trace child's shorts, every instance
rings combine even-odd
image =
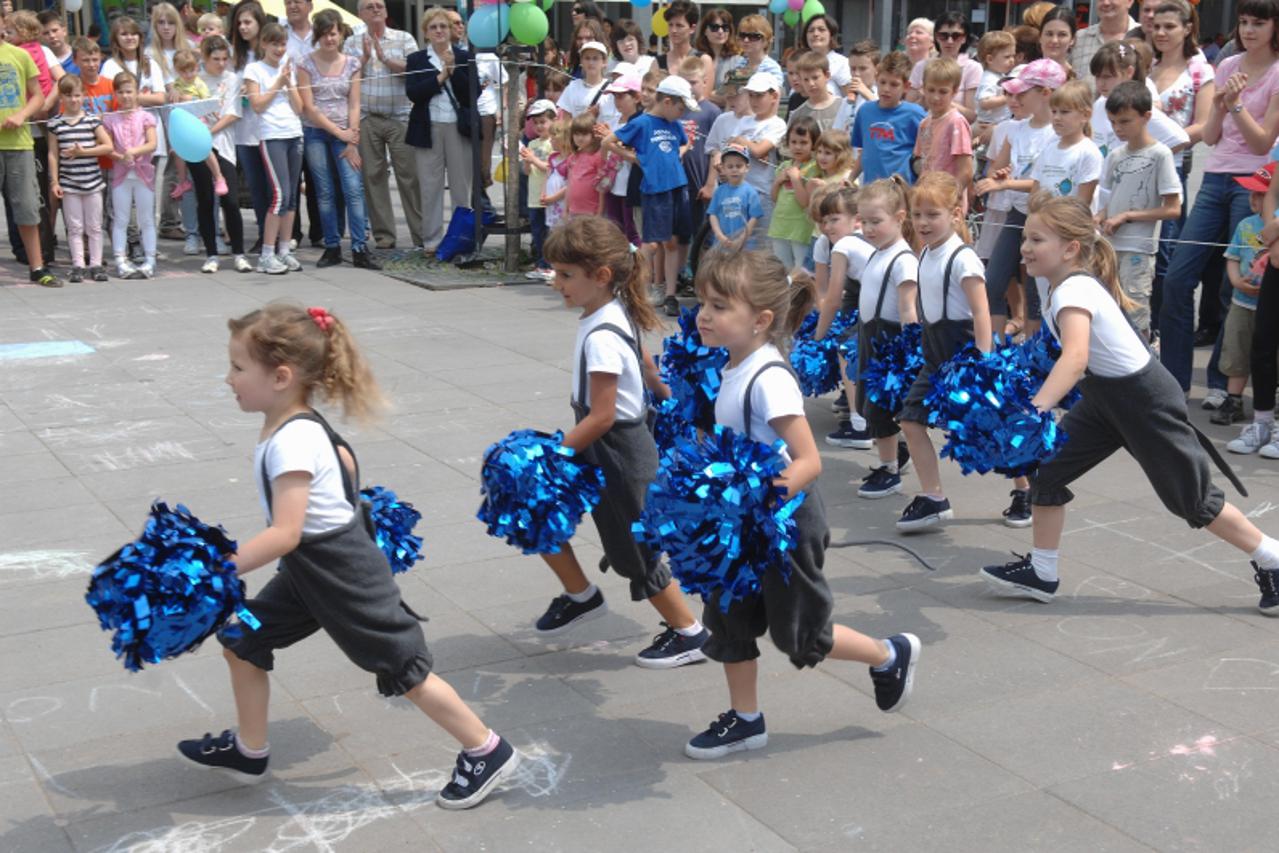
[[[665,192],[642,195],[642,240],[646,243],[662,243],[677,237],[686,238],[691,237],[691,212],[687,197],[686,187],[679,187]]]
[[[15,224],[22,226],[38,225],[40,221],[40,199],[33,152],[29,150],[0,150],[0,191],[10,204]]]
[[[1122,251],[1117,253],[1118,279],[1123,290],[1133,304],[1133,308],[1129,312],[1129,317],[1133,325],[1139,332],[1149,333],[1151,322],[1150,305],[1155,272],[1156,258],[1155,254],[1148,254]]]
[[[1252,344],[1256,321],[1256,311],[1231,302],[1224,325],[1219,363],[1220,372],[1229,377],[1248,377],[1251,372],[1251,358]]]

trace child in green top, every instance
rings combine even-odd
[[[773,215],[767,232],[772,241],[774,253],[788,270],[802,266],[806,259],[811,245],[813,226],[806,213],[807,192],[806,183],[816,175],[817,166],[813,158],[813,148],[820,134],[819,125],[809,116],[803,116],[792,123],[787,132],[786,147],[790,157],[777,168],[771,192],[774,203]]]

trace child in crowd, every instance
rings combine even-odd
[[[657,86],[670,75],[665,69],[654,63],[641,80],[640,108],[643,114],[651,111],[657,102]],[[649,281],[655,284],[658,299],[665,300],[665,250],[660,244],[648,250],[649,266]],[[632,163],[631,178],[633,205],[639,209],[639,216],[642,220],[642,193],[640,189],[643,183],[643,171],[638,163]],[[642,233],[639,245],[643,246]]]
[[[808,117],[814,120],[822,132],[831,128],[845,99],[837,97],[830,89],[830,73],[827,57],[812,51],[808,51],[799,55],[796,65],[801,91],[806,95],[806,100],[787,114],[787,124],[790,128],[800,119]]]
[[[751,115],[749,98],[744,88],[736,84],[729,83],[721,90],[725,103],[725,109],[715,121],[707,135],[706,146],[709,156],[707,182],[700,188],[699,195],[707,201],[713,196],[720,179],[719,167],[723,150],[728,144],[728,140],[736,136],[736,127],[743,119]]]
[[[40,220],[38,228],[43,257],[53,262],[56,243],[54,230],[57,207],[52,194],[47,170],[48,140],[45,133],[43,119],[54,111],[58,98],[57,83],[66,73],[50,49],[41,43],[41,26],[35,12],[21,10],[11,14],[4,20],[8,40],[29,54],[37,68],[37,79],[43,100],[29,127],[33,143],[33,158],[36,165],[35,173],[40,200]]]
[[[845,98],[841,99],[840,109],[832,123],[831,129],[841,131],[846,133],[850,132],[857,112],[861,106],[877,99],[877,68],[882,55],[877,43],[872,40],[863,40],[853,45],[848,57],[851,75],[849,92]]]
[[[1032,193],[1043,190],[1053,195],[1078,197],[1087,205],[1091,205],[1104,160],[1099,149],[1090,137],[1088,123],[1092,112],[1093,100],[1091,91],[1086,83],[1073,79],[1052,92],[1049,101],[1052,127],[1058,138],[1056,145],[1048,145],[1042,150],[1031,171]]]
[[[679,63],[678,74],[688,83],[693,98],[699,104],[697,109],[686,112],[683,121],[688,141],[682,160],[686,178],[690,209],[689,236],[678,238],[677,263],[680,271],[684,271],[693,235],[699,234],[704,222],[707,202],[696,190],[704,186],[708,178],[710,157],[705,143],[710,131],[721,112],[721,108],[707,97],[709,85],[714,80],[712,75],[709,80],[703,57],[689,56]]]
[[[707,213],[716,246],[731,251],[753,248],[753,235],[763,212],[758,190],[744,181],[751,160],[744,146],[726,144],[719,158],[722,179],[714,191]]]
[[[1141,54],[1126,43],[1121,41],[1104,44],[1092,58],[1090,67],[1097,96],[1093,106],[1090,122],[1092,138],[1104,157],[1121,143],[1114,133],[1107,113],[1106,100],[1117,86],[1127,81],[1138,83],[1149,91],[1150,82],[1141,65]],[[1186,130],[1161,109],[1153,109],[1147,127],[1153,139],[1167,146],[1180,160],[1180,154],[1189,144],[1190,138]],[[1159,93],[1151,93],[1153,104]]]
[[[1097,219],[1102,232],[1108,236],[1117,256],[1120,283],[1133,306],[1128,317],[1145,340],[1149,341],[1151,320],[1150,302],[1158,248],[1157,237],[1161,221],[1178,218],[1181,207],[1181,186],[1173,153],[1167,147],[1153,138],[1149,131],[1153,102],[1149,92],[1141,83],[1130,81],[1117,85],[1106,100],[1109,123],[1119,144],[1106,157],[1099,185],[1105,201]],[[1246,380],[1247,352],[1242,360]],[[1242,410],[1237,419],[1242,420]]]
[[[76,283],[83,281],[86,274],[99,283],[109,279],[102,265],[103,190],[106,184],[97,158],[112,153],[113,144],[99,117],[85,112],[83,85],[78,76],[68,74],[59,81],[58,89],[62,110],[46,127],[51,136],[48,157],[51,192],[61,203],[72,263],[69,281]],[[86,269],[85,254],[86,237],[88,245],[88,263]]]
[[[819,135],[814,145],[814,160],[816,167],[814,175],[806,185],[810,198],[810,210],[812,195],[818,187],[842,185],[848,181],[854,159],[848,133],[836,130],[826,130]]]
[[[613,155],[609,155],[614,162],[611,167],[616,172],[611,186],[605,197],[605,212],[609,219],[619,226],[632,245],[638,246],[641,242],[635,218],[635,205],[632,200],[633,193],[638,198],[639,173],[636,166]],[[628,74],[617,77],[607,88],[612,97],[622,125],[641,114],[640,99],[643,86],[641,78],[635,74]]]
[[[567,159],[571,151],[571,143],[569,139],[571,121],[559,118],[552,125],[550,131],[551,152],[546,160],[548,172],[540,200],[545,210],[547,229],[555,228],[566,216],[567,177]]]
[[[784,116],[787,116],[807,100],[807,96],[799,76],[798,65],[798,57],[803,52],[800,48],[792,46],[785,49],[782,56],[782,61],[786,74],[785,88],[789,93],[786,104]],[[779,86],[779,95],[781,90]]]
[[[575,118],[588,110],[602,121],[606,120],[601,114],[605,107],[612,109],[611,99],[605,93],[605,68],[608,57],[608,49],[599,41],[589,41],[580,48],[579,55],[582,77],[571,80],[556,103],[561,117],[570,119]]]
[[[551,134],[557,111],[555,105],[547,99],[532,102],[525,117],[531,122],[534,138],[526,145],[520,146],[519,153],[523,171],[528,177],[528,204],[531,228],[531,253],[535,260],[535,269],[528,274],[529,278],[549,281],[554,275],[542,252],[547,231],[546,206],[542,199],[550,169],[548,161],[552,153]]]
[[[197,30],[201,40],[208,38],[211,36],[216,35],[225,37],[224,23],[223,18],[216,14],[212,13],[207,13],[200,15],[197,21]]]
[[[815,173],[817,167],[812,157],[814,144],[821,131],[813,117],[803,116],[791,123],[787,132],[786,146],[791,158],[779,164],[771,189],[771,196],[774,207],[767,231],[774,254],[788,270],[803,266],[812,242],[812,224],[807,215],[809,195],[805,184]]]
[[[974,175],[973,152],[969,123],[955,106],[954,101],[962,81],[962,70],[957,62],[948,58],[928,59],[923,72],[923,104],[929,113],[920,124],[914,148],[914,156],[919,164],[918,175],[933,171],[940,171],[951,175],[960,187],[962,210],[967,211],[967,196]]]
[[[228,41],[220,35],[210,34],[200,41],[200,51],[203,61],[202,80],[217,103],[200,118],[208,126],[212,137],[212,154],[218,161],[221,174],[228,185],[228,193],[220,196],[215,192],[214,173],[205,163],[188,164],[189,172],[195,185],[198,230],[207,258],[201,268],[202,273],[213,274],[219,269],[218,254],[229,249],[233,257],[234,269],[240,273],[249,273],[254,269],[244,254],[243,218],[240,211],[235,128],[244,120],[243,112],[245,105],[241,90],[240,76],[229,70],[231,56]],[[229,246],[223,244],[218,232],[218,215],[219,211]]]
[[[759,651],[756,640],[766,633],[797,668],[816,666],[827,657],[868,664],[877,706],[884,712],[900,710],[909,699],[921,648],[917,637],[903,632],[881,641],[832,622],[833,598],[822,572],[829,533],[817,479],[823,466],[805,413],[802,393],[788,366],[783,349],[813,304],[813,284],[809,275],[791,275],[779,260],[763,252],[715,253],[698,271],[696,286],[701,307],[696,324],[706,345],[726,347],[729,357],[715,405],[715,422],[766,445],[781,441],[786,467],[775,481],[789,499],[803,491],[807,495],[793,516],[797,527],[794,549],[788,551],[789,577],[773,570],[764,574],[759,592],[722,610],[716,600],[706,601],[703,617],[712,635],[703,648],[706,657],[723,663],[731,707],[685,745],[685,755],[698,760],[716,759],[737,751],[764,748],[768,736],[757,693]]]
[[[913,173],[910,162],[920,126],[926,114],[923,107],[904,100],[911,69],[910,59],[903,52],[893,52],[884,57],[877,69],[877,100],[863,105],[858,111],[852,126],[851,143],[858,156],[850,174],[853,179],[860,177],[864,186],[895,174],[913,182]]]
[[[728,141],[743,147],[750,153],[751,161],[746,180],[760,192],[763,212],[759,226],[766,234],[771,221],[773,206],[771,190],[774,177],[775,152],[786,134],[786,122],[776,115],[780,97],[780,88],[775,77],[765,72],[756,72],[745,85],[751,115],[737,122],[733,136]]]
[[[606,188],[611,186],[613,173],[606,171],[606,160],[600,146],[600,140],[595,133],[595,116],[588,112],[580,114],[572,120],[569,131],[570,153],[566,159],[567,173],[566,215],[570,217],[577,215],[602,215]]]
[[[67,32],[65,23],[62,13],[55,9],[48,9],[38,14],[38,22],[41,28],[41,40],[44,46],[48,48],[63,69],[65,73],[78,75],[81,71],[75,62],[73,49],[67,38]]]
[[[977,58],[983,67],[983,71],[976,95],[976,121],[972,129],[974,147],[983,148],[990,142],[990,135],[994,128],[1012,118],[1009,103],[1009,97],[999,84],[1015,65],[1016,43],[1011,33],[999,29],[984,33],[977,45]]]
[[[1249,191],[1252,214],[1242,220],[1236,229],[1225,252],[1227,274],[1233,289],[1231,303],[1224,323],[1219,368],[1227,378],[1227,400],[1209,417],[1213,424],[1226,425],[1245,421],[1242,394],[1251,371],[1252,342],[1256,323],[1256,311],[1261,282],[1270,259],[1270,252],[1261,241],[1263,205],[1272,180],[1276,164],[1271,162],[1250,176],[1234,178],[1238,184]],[[1260,436],[1250,423],[1241,436],[1227,444],[1227,450],[1238,453],[1251,453],[1261,449],[1263,458],[1270,456],[1266,442],[1255,443]]]
[[[199,76],[200,64],[195,51],[188,49],[180,49],[174,53],[172,64],[176,75],[172,88],[177,103],[206,100],[210,98],[209,88]],[[171,192],[171,199],[179,199],[194,187],[188,176],[187,164],[182,158],[177,157],[177,182]],[[215,153],[211,150],[205,162],[214,176],[214,190],[217,196],[227,195],[228,187],[223,176]]]
[[[558,105],[559,101],[571,80],[567,74],[557,71],[549,71],[543,84],[542,91],[543,97]]]
[[[73,41],[73,55],[75,63],[80,69],[80,76],[84,98],[84,108],[87,113],[100,116],[104,115],[111,110],[115,99],[113,80],[99,73],[102,62],[101,49],[97,42],[81,35]],[[105,169],[110,169],[110,158],[105,158],[101,163]]]
[[[138,109],[138,79],[128,71],[121,71],[113,81],[118,110],[105,116],[103,123],[112,140],[113,149],[110,155],[114,162],[111,169],[112,241],[118,277],[129,279],[152,278],[155,273],[156,247],[156,229],[154,192],[156,172],[152,157],[157,144],[158,129],[156,120],[150,111]],[[134,266],[128,257],[128,224],[135,209],[144,259],[142,266]]]

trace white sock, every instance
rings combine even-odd
[[[1252,560],[1262,569],[1274,569],[1279,568],[1279,542],[1264,533],[1260,545],[1251,555]]]
[[[598,591],[596,585],[590,584],[586,589],[578,593],[565,593],[571,600],[577,603],[584,603],[591,599]]]
[[[237,734],[235,737],[235,744],[239,752],[243,755],[250,758],[263,758],[268,756],[269,752],[269,743],[260,749],[251,749],[244,744]]]
[[[890,474],[894,474],[898,473],[898,464],[895,459],[886,462],[884,461],[880,461],[880,466],[885,468]]]
[[[1273,428],[1275,419],[1273,411],[1256,411],[1254,414],[1254,422],[1265,425],[1268,427]]]
[[[738,718],[745,722],[753,722],[761,717],[762,712],[757,711],[748,713],[735,711]]]
[[[887,661],[878,666],[872,668],[877,671],[886,671],[892,668],[896,661],[897,657],[896,646],[891,642],[885,639],[884,642],[888,655]]]
[[[855,412],[851,412],[849,418],[851,426],[855,430],[865,430],[867,426],[865,418]]]
[[[289,240],[283,240],[278,243],[276,250],[276,254],[281,257],[285,257],[289,255],[290,251],[290,245]]]
[[[1058,581],[1058,563],[1059,551],[1055,549],[1049,549],[1033,548],[1032,553],[1032,566],[1037,576],[1045,582]]]
[[[698,620],[696,620],[689,626],[685,628],[674,628],[677,634],[684,636],[696,636],[704,630],[702,623]]]
[[[261,248],[260,259],[264,259],[272,257],[275,255],[275,249],[273,246],[263,245]]]

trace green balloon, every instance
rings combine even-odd
[[[801,20],[806,23],[814,16],[824,15],[826,10],[821,0],[806,0],[800,13]]]
[[[783,17],[785,24],[792,27],[796,26],[800,19],[800,12],[789,8],[784,14]]]
[[[521,2],[512,6],[510,10],[510,30],[515,39],[522,44],[535,46],[539,44],[546,38],[549,27],[547,16],[542,9],[532,2]]]
[[[547,12],[551,11],[555,4],[556,0],[542,0],[542,5],[543,9]]]

